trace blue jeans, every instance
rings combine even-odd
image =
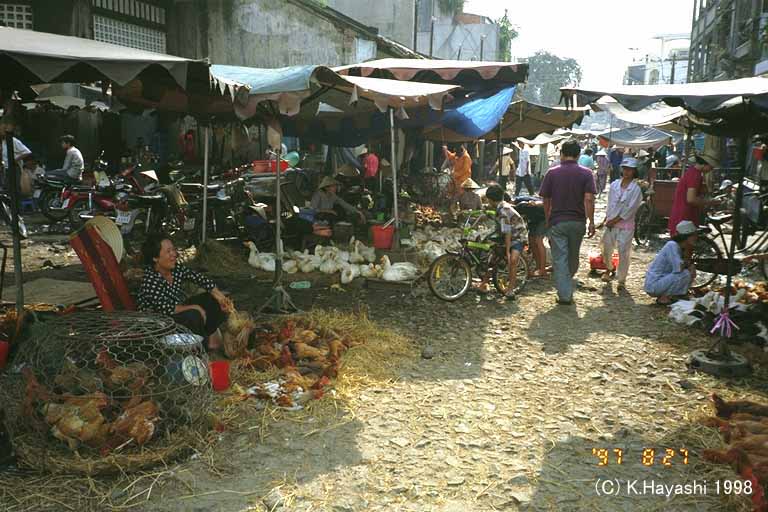
[[[571,301],[573,297],[573,278],[578,270],[580,249],[586,230],[585,221],[565,221],[552,226],[548,233],[552,256],[553,274],[559,300],[564,301]]]

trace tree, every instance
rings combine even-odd
[[[438,0],[438,4],[441,11],[447,14],[454,15],[463,12],[463,9],[465,1],[463,0]]]
[[[516,26],[513,25],[509,19],[507,9],[505,9],[504,15],[495,22],[499,27],[499,61],[507,62],[511,60],[511,43],[513,39],[517,38],[519,34]]]
[[[523,97],[528,100],[545,105],[557,105],[560,100],[560,88],[569,85],[578,85],[582,78],[582,69],[576,60],[571,58],[564,59],[544,51],[539,51],[533,56],[528,58],[529,74]]]

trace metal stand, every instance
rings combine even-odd
[[[395,138],[394,115],[394,108],[390,106],[389,111],[390,124],[391,146],[391,164],[393,180],[393,200],[394,232],[392,244],[392,249],[399,249],[400,245],[399,240],[400,236],[399,225],[398,198],[397,171],[397,160]]]
[[[281,172],[281,152],[282,146],[280,145],[277,150],[276,157],[276,262],[275,275],[273,283],[273,292],[265,304],[260,307],[257,313],[289,314],[296,313],[300,311],[293,302],[290,296],[283,286],[283,271],[282,266],[283,246],[281,237],[282,229],[282,215]]]
[[[209,167],[209,153],[210,131],[210,125],[206,125],[204,131],[204,162],[203,185],[202,208],[202,215],[201,244],[206,243],[207,233],[207,209],[208,189]]]
[[[751,373],[751,367],[747,359],[739,354],[731,352],[728,345],[732,322],[729,317],[732,277],[734,270],[734,257],[741,224],[741,210],[743,199],[743,183],[746,166],[747,136],[740,138],[740,170],[737,176],[738,184],[734,216],[734,227],[729,245],[726,249],[727,263],[727,275],[723,309],[713,331],[720,328],[719,337],[708,350],[698,350],[693,352],[690,357],[689,364],[693,368],[709,374],[728,377],[741,377]]]

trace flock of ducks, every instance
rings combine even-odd
[[[358,277],[382,279],[386,281],[409,281],[418,277],[421,273],[419,267],[410,262],[392,263],[387,255],[377,260],[375,248],[367,246],[358,240],[352,238],[347,251],[334,246],[316,246],[314,252],[304,251],[288,251],[284,253],[282,264],[283,271],[290,274],[301,272],[308,273],[318,271],[329,275],[339,273],[342,284],[348,284]],[[259,252],[257,248],[253,242],[247,242],[250,252],[248,260],[249,266],[269,272],[274,271],[276,266],[276,257],[274,253]]]

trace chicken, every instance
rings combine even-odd
[[[313,347],[305,343],[295,342],[291,345],[296,355],[297,359],[324,359],[329,353],[325,350]]]
[[[20,371],[25,381],[25,392],[22,409],[27,417],[33,417],[35,408],[33,404],[37,401],[50,402],[55,395],[46,387],[39,383],[30,367],[25,367]]]
[[[103,382],[95,373],[84,368],[79,368],[69,359],[65,357],[61,369],[54,380],[55,384],[64,390],[72,392],[80,390],[90,393],[103,390]]]
[[[312,344],[318,339],[318,335],[314,331],[310,330],[303,330],[296,333],[293,337],[293,341],[297,343]]]
[[[732,448],[728,451],[706,450],[702,450],[702,457],[711,462],[725,464],[730,464],[742,479],[749,480],[752,484],[753,493],[751,497],[754,511],[764,512],[768,510],[768,503],[765,499],[765,492],[763,486],[768,480],[768,460],[765,459],[759,460],[752,455],[748,455],[744,450],[737,448]]]
[[[290,367],[295,367],[296,365],[291,353],[291,351],[288,345],[284,345],[282,349],[280,355],[280,363],[281,367],[285,368]]]
[[[338,339],[335,339],[327,343],[329,351],[330,357],[333,360],[338,360],[346,349],[346,347],[342,341]]]
[[[763,405],[748,401],[726,401],[713,392],[712,397],[717,416],[719,417],[729,419],[734,413],[746,413],[761,417],[768,416],[768,406]]]
[[[42,409],[46,422],[51,425],[51,432],[53,436],[66,443],[74,451],[81,442],[93,447],[98,447],[104,444],[109,427],[101,411],[107,404],[106,397],[102,393],[90,396],[69,397],[64,404],[52,403],[45,404]]]
[[[121,442],[131,439],[141,446],[150,440],[154,434],[156,422],[159,420],[159,408],[157,404],[151,400],[147,400],[134,405],[127,407],[111,426],[110,433],[115,435],[112,442],[116,440]]]
[[[719,418],[713,417],[707,418],[701,422],[706,426],[717,427],[723,434],[724,440],[729,443],[734,439],[740,439],[752,435],[764,435],[768,434],[768,417],[757,417],[749,415],[736,414],[731,417],[730,422]],[[745,416],[752,418],[757,418],[757,420],[751,419],[739,419]]]
[[[295,368],[287,368],[282,370],[287,382],[283,387],[286,391],[300,387],[304,390],[308,390],[312,388],[317,381],[317,377],[313,375],[304,376]]]
[[[151,375],[151,371],[147,366],[142,363],[138,362],[131,363],[120,367],[109,354],[106,349],[102,349],[97,356],[96,361],[102,369],[104,383],[108,388],[113,389],[124,387],[131,390],[137,390],[143,387],[147,382]]]

